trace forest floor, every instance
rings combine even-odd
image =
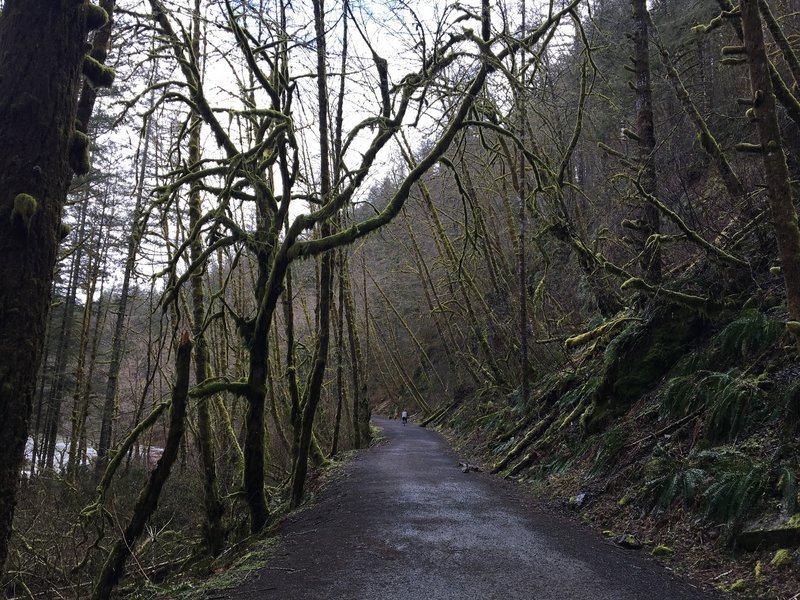
[[[480,599],[573,600],[589,599],[640,600],[656,596],[667,600],[696,600],[722,597],[717,593],[674,575],[644,554],[619,547],[574,522],[540,507],[516,484],[477,471],[462,472],[458,458],[439,434],[412,424],[404,426],[397,420],[375,419],[382,430],[382,442],[361,453],[333,477],[312,507],[288,517],[278,529],[279,541],[270,560],[238,586],[205,595],[216,600],[276,598],[293,599],[403,600],[476,598]]]

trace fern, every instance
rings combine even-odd
[[[658,491],[654,504],[654,509],[658,512],[662,512],[667,510],[681,498],[686,506],[690,506],[698,495],[699,490],[707,480],[708,475],[702,468],[691,468],[683,469],[664,479]]]
[[[730,373],[712,373],[704,378],[703,384],[707,391],[706,406],[708,415],[704,428],[704,435],[711,441],[734,439],[743,428],[747,419],[762,404],[755,402],[762,399],[762,393],[752,381],[736,377]]]
[[[681,417],[702,406],[706,409],[706,420],[704,428],[705,437],[710,441],[730,440],[740,433],[752,415],[763,406],[764,396],[755,381],[737,376],[734,371],[726,373],[714,372],[700,372],[693,376],[687,375],[673,378],[665,386],[661,395],[661,410],[662,416],[673,418]]]
[[[662,416],[672,418],[680,417],[689,413],[698,403],[703,397],[698,394],[697,375],[686,375],[672,378],[666,383],[661,394],[661,410]]]
[[[511,448],[514,443],[517,439],[516,436],[512,436],[512,437],[496,446],[492,451],[492,454],[497,455],[502,455]]]
[[[672,372],[679,376],[692,375],[699,371],[708,369],[710,361],[710,356],[706,353],[696,352],[692,352],[680,359],[673,368]]]
[[[778,396],[780,401],[773,411],[772,418],[783,421],[786,428],[791,432],[796,432],[800,426],[800,381],[787,387],[785,391]]]
[[[709,479],[708,471],[697,466],[691,455],[688,459],[673,460],[667,453],[665,449],[659,446],[654,450],[654,456],[645,467],[645,476],[647,480],[644,487],[645,495],[649,497],[652,512],[659,513],[668,511],[678,500],[682,500],[685,506],[691,506],[698,499],[701,490]]]
[[[754,309],[745,311],[735,320],[726,326],[716,337],[716,342],[719,348],[719,353],[724,357],[732,359],[745,357],[764,350],[775,343],[781,331],[781,327],[779,323],[760,312]]]
[[[706,513],[709,518],[721,523],[734,524],[740,522],[752,511],[757,507],[764,496],[766,488],[767,470],[760,465],[752,468],[745,474],[739,471],[731,471],[722,473],[714,483],[709,486],[704,495],[707,503]]]
[[[503,422],[504,415],[501,409],[478,418],[477,421],[477,425],[482,428],[493,429]]]
[[[629,430],[623,427],[615,427],[606,433],[603,437],[603,441],[598,450],[593,467],[590,472],[592,476],[606,472],[617,460],[629,437]]]

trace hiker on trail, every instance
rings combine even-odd
[[[404,409],[403,408],[401,415],[401,417],[403,425],[407,425],[406,424],[408,420],[408,414],[406,410]]]

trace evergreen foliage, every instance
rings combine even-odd
[[[715,341],[719,348],[717,357],[722,360],[733,360],[745,358],[768,349],[775,343],[781,332],[781,324],[758,310],[752,309],[743,312],[726,326],[716,337]]]
[[[700,408],[704,409],[705,417],[703,433],[710,442],[729,440],[737,436],[748,424],[750,419],[756,414],[763,411],[765,396],[758,386],[758,381],[739,375],[735,370],[728,372],[700,371],[695,374],[674,377],[668,381],[661,392],[661,412],[665,417],[678,418]]]

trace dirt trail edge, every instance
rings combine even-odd
[[[281,528],[282,541],[277,556],[239,588],[226,590],[223,598],[299,600],[443,600],[447,599],[560,600],[694,600],[723,598],[715,592],[705,592],[685,580],[681,580],[643,554],[618,547],[564,519],[537,511],[516,486],[483,473],[463,473],[446,441],[436,433],[411,424],[376,418],[387,441],[362,453],[324,490],[317,504],[287,520]]]

